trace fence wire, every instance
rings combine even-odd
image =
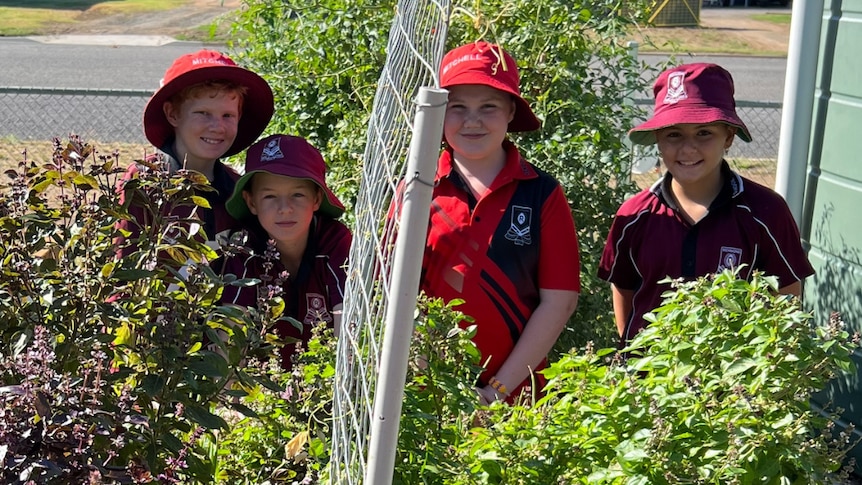
[[[55,137],[65,139],[71,134],[78,135],[104,153],[120,149],[126,162],[139,157],[149,145],[143,133],[142,120],[143,110],[153,91],[14,87],[0,87],[0,168],[7,168],[20,160],[23,151],[27,151],[31,158],[51,153],[51,140]]]
[[[149,147],[143,134],[142,117],[144,107],[152,92],[144,90],[113,90],[7,87],[0,87],[0,168],[9,167],[18,162],[24,149],[31,153],[38,148],[50,153],[50,140],[54,137],[64,138],[71,133],[77,134],[104,152],[119,149],[127,162],[138,157]],[[737,111],[752,133],[752,143],[745,143],[737,139],[726,157],[734,168],[749,178],[770,187],[774,185],[781,118],[781,103],[746,100],[737,100]],[[658,154],[654,147],[634,147],[633,181],[641,188],[648,186],[661,174]],[[395,102],[391,110],[412,113],[413,106],[404,106],[402,100]],[[638,99],[633,102],[644,108],[645,117],[654,101],[650,99]],[[416,70],[418,66],[407,66],[411,70]]]
[[[420,87],[440,87],[437,72],[444,53],[450,7],[449,0],[400,0],[397,6],[389,35],[386,61],[379,80],[368,130],[360,190],[354,212],[355,216],[342,327],[338,343],[333,409],[333,427],[330,484],[361,484],[370,465],[369,446],[375,394],[381,362],[381,348],[383,341],[383,325],[388,306],[396,304],[390,298],[393,269],[387,256],[394,243],[392,239],[396,231],[389,227],[388,211],[390,203],[396,196],[397,185],[404,177],[416,111],[416,97]],[[392,395],[389,399],[403,399]]]

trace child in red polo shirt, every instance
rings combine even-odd
[[[656,143],[667,171],[663,178],[624,203],[616,213],[601,260],[598,275],[611,283],[615,319],[623,346],[646,325],[643,315],[661,305],[661,294],[670,287],[657,282],[668,277],[689,279],[744,265],[740,276],[748,278],[755,269],[778,277],[781,294],[800,295],[802,279],[814,273],[802,247],[797,226],[784,200],[776,193],[735,173],[723,158],[737,136],[747,143],[752,139],[749,131],[736,113],[733,81],[729,72],[715,64],[698,63],[679,66],[663,72],[654,85],[655,105],[653,118],[629,131],[631,142],[644,145]]]
[[[580,287],[578,241],[571,211],[559,182],[524,159],[506,133],[538,130],[540,123],[520,93],[518,69],[514,59],[500,47],[483,41],[455,48],[444,56],[440,74],[440,86],[450,91],[444,124],[445,146],[438,163],[420,288],[433,297],[465,300],[458,310],[474,318],[478,330],[474,339],[486,365],[477,388],[483,403],[499,400],[512,401],[531,380],[531,373],[544,367],[547,356],[576,307]],[[539,374],[534,375],[541,389],[544,382]]]
[[[218,261],[214,266],[225,274],[232,274],[238,277],[263,279],[263,275],[272,276],[271,282],[252,286],[225,286],[221,302],[251,307],[258,305],[258,298],[271,290],[266,285],[279,285],[285,305],[284,316],[293,318],[303,324],[301,329],[285,319],[278,322],[276,332],[283,338],[293,338],[305,343],[310,339],[312,326],[324,321],[338,333],[346,279],[345,267],[352,239],[349,229],[337,219],[344,213],[344,206],[327,186],[325,179],[326,165],[319,151],[302,138],[285,135],[272,135],[252,145],[246,154],[245,173],[239,180],[226,206],[228,213],[243,223],[249,234],[250,254],[240,254]],[[284,345],[281,350],[281,362],[284,369],[291,369],[295,345]]]
[[[270,121],[274,108],[272,91],[267,82],[255,73],[238,66],[227,56],[211,50],[201,50],[178,57],[167,70],[159,88],[147,103],[143,118],[144,133],[157,151],[146,160],[151,165],[163,165],[171,174],[181,169],[193,170],[205,175],[215,190],[198,194],[209,201],[210,209],[189,205],[171,208],[171,215],[181,219],[197,218],[211,246],[215,247],[216,235],[237,228],[238,224],[225,210],[225,202],[232,192],[239,175],[219,159],[241,152],[257,139]],[[133,240],[152,223],[151,216],[142,205],[134,201],[129,208],[133,221],[122,221],[120,227],[130,232]],[[131,164],[123,179],[123,184],[148,167],[142,164]],[[124,256],[134,251],[135,246],[121,245],[119,255]]]

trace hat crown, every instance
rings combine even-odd
[[[230,58],[219,52],[210,50],[203,49],[197,52],[183,55],[177,58],[167,70],[164,77],[159,85],[163,86],[179,76],[196,69],[215,66],[219,66],[238,67],[236,63]]]
[[[655,131],[679,124],[691,124],[702,125],[721,123],[735,127],[737,136],[745,142],[751,141],[751,133],[736,112],[734,83],[730,73],[719,65],[708,63],[692,63],[671,68],[661,73],[655,83],[653,89],[655,100],[653,117],[629,130],[629,138],[635,143],[645,145],[656,143]]]
[[[516,95],[520,95],[518,67],[513,57],[500,47],[484,41],[479,41],[458,47],[448,52],[444,57],[441,64],[441,88],[459,84],[474,84],[463,82],[465,76],[473,75],[473,80],[478,81],[480,76],[485,76],[492,79],[505,86],[504,90]],[[476,84],[487,84],[480,82],[475,82]],[[499,89],[498,85],[491,86]]]
[[[716,108],[724,110],[735,110],[734,89],[733,79],[730,73],[720,66],[707,63],[696,63],[683,65],[667,70],[659,77],[654,86],[655,108],[656,113],[685,106],[699,106]]]
[[[521,95],[519,71],[515,59],[499,46],[483,41],[477,41],[451,50],[442,59],[440,71],[440,87],[445,88],[460,85],[483,85],[512,95],[516,106],[515,114],[508,127],[509,132],[531,131],[540,128],[541,124],[526,101]]]
[[[276,134],[259,141],[249,148],[246,158],[246,172],[257,171],[263,171],[277,174],[302,178],[312,177],[319,180],[325,180],[326,165],[320,152],[303,138],[289,135]]]

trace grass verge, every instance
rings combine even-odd
[[[750,17],[754,20],[762,21],[782,25],[789,25],[791,22],[791,14],[779,13],[767,13],[763,14],[755,14]]]
[[[91,1],[63,0],[58,1],[40,0],[5,1],[4,6],[0,7],[0,17],[3,21],[0,25],[0,36],[17,36],[40,35],[56,31],[65,27],[69,27],[86,18],[101,17],[111,15],[131,15],[137,13],[170,10],[189,3],[185,0],[133,0],[111,1]]]

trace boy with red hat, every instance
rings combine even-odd
[[[226,205],[226,211],[248,229],[251,253],[232,256],[214,265],[225,274],[232,274],[241,279],[250,278],[265,280],[264,275],[270,275],[272,282],[255,286],[225,286],[221,301],[248,307],[256,307],[260,297],[266,299],[271,285],[278,285],[285,305],[284,316],[293,318],[302,324],[301,329],[284,319],[275,326],[280,337],[307,343],[311,335],[312,326],[323,322],[338,331],[346,281],[345,267],[352,239],[351,231],[337,219],[344,213],[344,206],[328,187],[325,179],[326,165],[320,153],[303,138],[285,135],[272,135],[252,145],[246,153],[245,173],[239,180]],[[295,345],[284,345],[281,350],[281,364],[284,369],[291,369]]]
[[[654,86],[655,104],[653,117],[629,131],[629,138],[635,143],[645,145],[656,143],[667,171],[662,179],[622,204],[615,216],[600,263],[598,276],[611,283],[615,320],[623,346],[646,325],[643,315],[660,306],[663,292],[671,288],[658,282],[668,277],[690,279],[743,265],[740,276],[747,279],[756,269],[778,277],[780,293],[800,295],[802,279],[814,273],[802,247],[798,228],[784,200],[776,193],[735,173],[723,158],[736,136],[748,143],[751,139],[750,132],[736,113],[733,81],[729,72],[716,64],[696,63],[669,69],[660,75]]]
[[[187,206],[173,208],[172,216],[181,218],[198,217],[208,241],[214,241],[217,234],[237,227],[237,223],[225,210],[225,202],[232,192],[239,175],[219,159],[241,152],[257,139],[269,123],[274,109],[273,94],[267,82],[257,74],[239,66],[227,56],[211,50],[202,50],[178,57],[167,70],[159,88],[147,103],[143,118],[144,133],[158,151],[147,159],[150,165],[160,163],[171,173],[181,169],[194,170],[206,176],[215,191],[199,194],[208,201],[210,208]],[[128,209],[134,221],[123,221],[120,226],[136,237],[151,223],[149,215],[141,205],[133,203]],[[123,181],[133,179],[146,165],[132,164],[128,169]],[[121,256],[134,251],[134,246],[121,247]]]
[[[514,59],[498,46],[481,41],[456,48],[443,57],[439,84],[450,91],[444,122],[445,147],[438,161],[420,288],[431,297],[465,300],[458,310],[474,318],[477,331],[474,340],[486,365],[477,387],[482,402],[513,401],[531,381],[531,373],[544,368],[547,356],[576,307],[580,289],[578,244],[575,226],[567,200],[559,182],[524,159],[506,133],[538,130],[540,123],[520,93],[518,69]],[[543,379],[538,373],[535,377],[541,390]]]

